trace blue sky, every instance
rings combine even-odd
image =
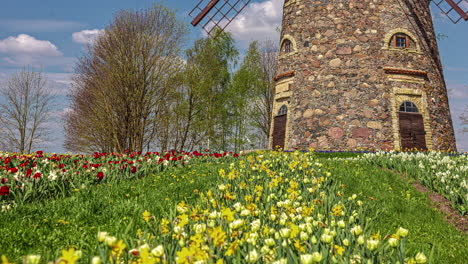
[[[56,109],[51,117],[50,126],[55,129],[45,150],[56,152],[63,152],[63,134],[59,120],[60,115],[66,110],[67,104],[65,97],[66,92],[71,82],[70,79],[76,59],[82,54],[84,45],[109,23],[115,13],[122,9],[139,9],[149,7],[160,1],[144,0],[82,0],[78,1],[60,0],[3,0],[0,12],[0,80],[5,80],[12,73],[18,72],[23,66],[29,65],[35,68],[42,68],[49,78],[50,85],[60,96]],[[449,36],[439,42],[440,52],[444,66],[454,124],[457,131],[457,142],[459,150],[463,149],[468,150],[468,134],[461,134],[461,126],[458,117],[468,103],[468,22],[459,22],[456,26],[439,14],[437,9],[433,9],[436,31]],[[228,29],[232,33],[241,50],[245,49],[250,41],[270,39],[277,41],[280,36],[276,29],[280,25],[283,0],[253,0],[243,13]],[[191,19],[188,14],[198,0],[175,0],[161,2],[166,6],[176,10],[177,17],[189,25]],[[190,42],[203,35],[200,29],[189,26],[190,34]]]

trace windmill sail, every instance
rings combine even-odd
[[[242,10],[248,5],[251,0],[201,0],[193,9],[189,14],[193,19],[191,23],[194,26],[201,25],[201,26],[207,34],[214,38],[231,23]]]
[[[457,23],[461,20],[463,20],[468,21],[468,0],[432,0],[436,6],[438,6],[442,12],[443,13],[448,16],[451,21],[456,24]]]

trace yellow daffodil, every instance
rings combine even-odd
[[[239,247],[239,242],[240,241],[236,240],[235,241],[231,243],[225,253],[225,256],[233,256],[237,251]]]
[[[221,226],[219,226],[208,230],[209,235],[213,240],[213,245],[214,243],[215,247],[218,247],[225,243],[226,235]]]
[[[143,219],[147,222],[149,222],[151,220],[152,216],[150,212],[146,210],[142,213],[142,215]]]
[[[80,253],[74,249],[75,248],[71,248],[67,250],[62,250],[62,255],[59,260],[59,264],[73,264],[77,262],[80,258]]]
[[[9,262],[8,258],[6,256],[2,255],[1,260],[2,260],[2,264],[14,264],[10,262]]]
[[[120,240],[114,244],[111,248],[112,248],[112,254],[113,256],[120,257],[122,255],[123,251],[126,247],[126,244],[121,240]]]

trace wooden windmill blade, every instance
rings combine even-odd
[[[436,6],[438,6],[442,12],[443,13],[448,16],[451,21],[456,24],[457,23],[461,20],[463,20],[468,21],[468,0],[432,0]]]
[[[252,0],[200,0],[199,2],[192,10],[189,14],[193,19],[191,23],[194,27],[200,25],[209,36],[216,38],[236,17],[249,3]]]

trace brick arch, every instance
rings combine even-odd
[[[408,35],[415,43],[417,52],[418,51],[420,51],[420,46],[418,38],[410,31],[406,29],[402,28],[397,28],[390,30],[384,37],[384,44],[383,49],[388,49],[392,48],[389,44],[392,38],[395,34],[402,33]],[[413,50],[415,49],[411,49],[409,50]]]

